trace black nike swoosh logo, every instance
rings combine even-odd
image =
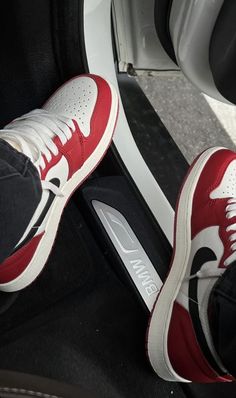
[[[199,312],[198,297],[198,283],[199,281],[197,277],[189,280],[189,310],[194,327],[197,339],[204,354],[212,368],[216,370],[219,375],[223,375],[222,369],[218,365],[215,360],[210,350],[207,342],[205,336],[201,323]],[[212,261],[216,261],[217,259],[216,255],[213,250],[208,247],[201,247],[195,254],[192,264],[191,271],[191,275],[195,275],[202,267],[205,263]]]
[[[213,250],[207,247],[202,247],[196,252],[192,262],[191,275],[193,275],[197,273],[202,267],[204,264],[210,261],[214,261],[218,259],[217,258]]]
[[[18,250],[25,245],[28,241],[32,239],[36,233],[38,229],[42,223],[48,212],[48,211],[52,204],[55,198],[55,194],[54,193],[50,191],[48,199],[39,217],[25,238],[14,250],[14,252]],[[60,181],[58,178],[54,178],[49,181],[49,182],[53,184],[59,188],[60,186]]]

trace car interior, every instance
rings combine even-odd
[[[189,165],[132,74],[119,71],[117,50],[113,26],[111,39],[113,44],[113,67],[119,89],[122,107],[135,144],[153,179],[162,193],[157,197],[151,193],[147,201],[140,187],[146,183],[145,171],[136,163],[137,183],[127,162],[123,160],[121,146],[125,152],[127,146],[126,135],[115,139],[101,164],[74,194],[64,211],[55,244],[45,269],[33,284],[21,291],[13,293],[0,293],[0,397],[79,397],[107,397],[111,398],[154,397],[203,398],[236,397],[235,383],[205,385],[193,383],[185,384],[167,382],[158,378],[149,364],[145,349],[145,337],[152,304],[144,300],[98,213],[102,209],[107,217],[112,208],[122,215],[134,233],[154,268],[161,286],[167,274],[172,251],[172,243],[163,225],[171,225],[179,189]],[[86,43],[86,27],[84,23],[84,11],[87,0],[12,0],[0,2],[1,18],[0,51],[1,128],[15,118],[35,108],[40,108],[53,91],[71,77],[84,73],[95,72]],[[174,63],[199,90],[225,102],[236,103],[235,76],[234,69],[236,60],[235,41],[235,19],[236,3],[231,1],[206,2],[184,1],[180,5],[178,0],[152,0],[156,32],[165,51]],[[160,224],[155,214],[161,207],[164,199],[165,205]],[[111,1],[106,1],[111,17]],[[153,203],[155,211],[149,206],[149,202]],[[93,3],[95,8],[99,1]],[[186,52],[188,46],[192,51]]]

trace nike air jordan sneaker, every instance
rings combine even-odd
[[[17,291],[29,285],[41,272],[47,260],[53,245],[63,209],[71,195],[92,172],[101,160],[110,144],[115,127],[118,111],[118,96],[113,86],[99,76],[91,75],[82,75],[68,81],[51,96],[42,109],[35,110],[13,121],[0,132],[0,138],[7,141],[29,157],[38,170],[42,184],[42,195],[41,200],[28,226],[12,254],[0,266],[0,290],[7,292]]]
[[[171,267],[169,273],[155,304],[151,317],[147,337],[147,345],[148,355],[152,366],[158,375],[167,381],[187,382],[191,381],[204,383],[222,381],[230,381],[234,379],[225,368],[214,347],[209,325],[208,303],[212,288],[222,275],[230,264],[236,260],[236,153],[223,148],[212,148],[201,154],[192,165],[183,185],[178,202],[175,221],[175,240]]]

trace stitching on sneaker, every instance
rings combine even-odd
[[[47,394],[40,392],[29,390],[14,388],[4,387],[0,387],[0,392],[13,393],[27,394],[30,397],[48,398],[64,398],[59,396]]]

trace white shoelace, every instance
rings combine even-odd
[[[223,275],[224,270],[219,268],[215,269],[207,268],[202,267],[201,270],[200,270],[196,273],[187,278],[187,280],[191,280],[196,278],[200,279],[217,278],[218,278]]]
[[[24,154],[29,157],[39,171],[39,168],[44,169],[46,165],[43,156],[49,161],[52,159],[52,154],[58,155],[58,149],[52,139],[58,136],[63,146],[71,137],[72,133],[76,130],[72,119],[63,116],[50,113],[42,109],[36,109],[14,120],[6,126],[4,129],[0,130],[0,138],[9,142],[10,143],[15,142]],[[53,184],[46,181],[42,181],[43,188],[50,190],[56,195],[62,195],[59,189]]]
[[[231,248],[232,254],[225,260],[224,265],[227,266],[231,264],[232,262],[236,260],[236,223],[233,223],[226,228],[226,232],[228,232],[232,231],[232,232],[229,239],[232,243]],[[226,218],[229,219],[230,219],[236,216],[236,198],[230,198],[227,203],[226,212]]]
[[[212,264],[207,264],[200,269],[197,273],[193,275],[188,278],[190,280],[196,278],[202,279],[209,278],[216,278],[220,277],[224,273],[225,269],[219,268],[215,269],[210,265]],[[234,224],[230,224],[226,229],[226,233],[232,231],[231,235],[230,235],[229,239],[232,243],[232,244],[230,248],[232,252],[232,254],[224,261],[224,265],[225,267],[229,266],[232,262],[236,261],[236,223],[232,223]],[[236,198],[231,198],[227,201],[226,212],[226,219],[230,219],[236,216]]]

